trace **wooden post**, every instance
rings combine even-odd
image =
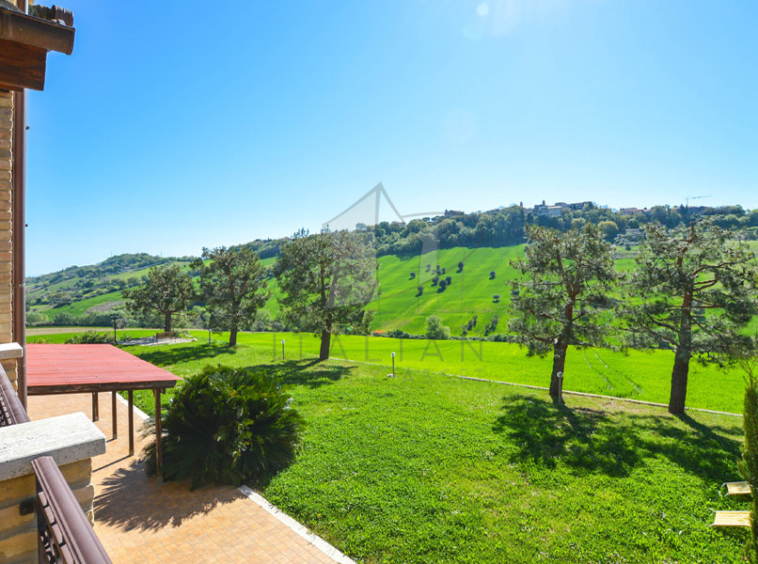
[[[117,413],[117,400],[116,396],[117,392],[112,390],[112,430],[113,440],[118,439],[118,431],[117,424],[118,426]]]
[[[159,485],[163,484],[162,464],[163,460],[162,443],[162,425],[161,402],[161,390],[157,388],[154,389],[155,403],[155,422],[156,442],[156,446],[155,450],[156,454],[156,470],[157,480]]]
[[[92,421],[94,422],[99,421],[99,408],[98,393],[94,392],[92,395]]]
[[[128,394],[128,423],[129,445],[129,456],[134,456],[134,431],[133,408],[133,391],[129,389]]]

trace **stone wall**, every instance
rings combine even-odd
[[[52,456],[90,522],[94,524],[92,472],[92,457],[105,453],[105,437],[82,413],[78,413],[0,428],[0,563],[10,563],[25,562],[34,564],[38,562],[38,540],[35,508],[36,500],[36,479],[30,462],[40,456]]]
[[[12,328],[12,201],[12,181],[11,172],[12,150],[13,120],[13,94],[5,91],[0,91],[0,343],[9,343],[13,341]],[[17,378],[15,360],[5,360],[2,364],[15,387]]]

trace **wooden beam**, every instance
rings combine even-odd
[[[156,467],[157,481],[159,485],[163,485],[163,462],[162,439],[162,424],[161,401],[161,389],[154,389],[155,403],[155,421],[156,443],[155,451],[156,455]]]
[[[12,90],[20,90],[27,88],[43,91],[45,82],[46,60],[47,50],[0,39],[0,83],[4,88]]]
[[[156,381],[128,382],[114,382],[82,384],[62,384],[40,385],[33,384],[28,387],[28,395],[46,395],[95,392],[100,391],[105,392],[150,389],[163,389],[175,387],[176,381],[168,380],[158,380]]]
[[[113,440],[118,439],[118,426],[117,428],[118,423],[117,418],[117,397],[116,399],[117,392],[111,392],[112,396],[112,430]]]
[[[46,51],[55,51],[70,55],[73,51],[75,32],[74,28],[24,13],[0,9],[0,39],[6,40],[42,49]]]
[[[129,445],[129,456],[133,456],[135,448],[134,445],[134,424],[133,413],[134,409],[133,402],[133,391],[129,389],[128,394],[128,423]]]

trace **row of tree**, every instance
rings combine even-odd
[[[690,361],[694,358],[721,364],[756,354],[756,338],[747,333],[748,322],[758,313],[758,271],[755,254],[708,218],[691,222],[690,227],[668,230],[658,223],[648,225],[635,269],[627,274],[616,271],[609,245],[598,228],[592,224],[563,233],[552,229],[530,226],[525,257],[511,263],[523,276],[512,282],[514,293],[510,329],[520,343],[526,346],[530,354],[553,354],[550,395],[559,398],[559,379],[563,377],[568,347],[654,348],[663,346],[674,350],[669,411],[676,414],[684,413]]]
[[[683,413],[691,359],[721,363],[756,353],[756,339],[745,330],[758,311],[758,270],[754,254],[711,219],[704,218],[672,231],[658,223],[648,224],[634,271],[625,274],[616,270],[611,247],[599,226],[589,223],[565,232],[535,225],[527,226],[528,242],[524,258],[510,262],[523,276],[513,281],[510,329],[512,338],[528,348],[529,354],[553,355],[550,394],[557,398],[569,347],[653,348],[664,347],[675,350],[669,409],[672,413]],[[366,230],[313,233],[302,231],[282,244],[273,272],[284,295],[280,299],[287,322],[303,331],[310,331],[321,336],[320,360],[328,359],[332,334],[367,333],[373,314],[365,308],[379,290],[376,283],[376,242],[372,232]],[[205,304],[207,328],[230,330],[230,346],[236,345],[238,330],[250,324],[271,294],[266,286],[269,275],[255,252],[246,247],[227,248],[207,249],[190,267],[199,273],[199,287],[195,288],[188,273],[177,266],[152,268],[143,287],[126,291],[128,309],[145,314],[161,312],[165,330],[170,332],[173,316],[198,300]]]
[[[286,316],[299,329],[321,334],[320,360],[328,359],[332,333],[366,333],[371,320],[371,314],[365,307],[378,291],[375,274],[377,266],[372,236],[365,233],[340,231],[315,234],[301,231],[281,246],[274,272],[284,296],[280,300]],[[247,247],[220,248],[204,249],[201,257],[189,266],[199,273],[199,288],[194,287],[189,272],[176,265],[158,267],[150,270],[144,285],[124,291],[128,309],[133,313],[150,316],[157,312],[162,316],[165,331],[170,333],[175,315],[186,310],[194,301],[204,303],[207,329],[224,329],[230,332],[230,346],[236,346],[238,331],[251,323],[269,298],[267,269],[261,264],[259,255]]]

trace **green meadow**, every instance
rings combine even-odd
[[[544,391],[448,377],[437,371],[460,372],[469,360],[468,351],[461,362],[459,342],[430,342],[442,355],[432,362],[424,341],[404,341],[401,360],[397,339],[346,337],[338,339],[332,354],[355,358],[318,363],[313,357],[318,341],[310,335],[302,335],[242,334],[239,346],[231,350],[217,334],[207,343],[207,333],[195,332],[196,342],[154,347],[128,347],[129,352],[184,377],[211,363],[264,370],[283,385],[307,423],[301,448],[293,464],[267,481],[251,485],[288,514],[362,564],[450,562],[486,564],[544,562],[573,563],[739,563],[746,530],[720,531],[709,527],[714,510],[747,509],[745,500],[720,498],[719,484],[738,478],[736,463],[740,456],[741,418],[697,412],[674,418],[663,408],[597,398],[567,395],[565,408],[552,405]],[[502,343],[483,343],[481,358],[472,356],[487,376],[545,385],[549,374],[547,361],[527,358],[517,347]],[[626,362],[639,368],[604,377],[614,385],[636,391],[636,397],[656,396],[667,386],[665,373],[657,386],[657,371],[666,371],[664,353],[620,356],[600,354],[600,360],[616,368]],[[606,365],[574,350],[566,384],[608,386],[603,376],[587,377]],[[721,408],[717,396],[738,403],[739,393],[723,385],[690,395],[693,402]],[[388,378],[388,356],[396,351],[397,378]],[[152,398],[138,394],[138,404],[150,414]],[[50,335],[48,341],[65,340],[66,335]],[[285,338],[285,360],[281,359],[281,338]]]
[[[536,386],[548,386],[551,369],[551,358],[528,357],[525,350],[514,344],[483,341],[441,341],[355,336],[339,336],[332,339],[331,357],[357,363],[382,366],[387,374],[391,371],[393,351],[398,376],[415,376],[425,373],[439,373]],[[597,394],[660,403],[668,403],[673,355],[670,351],[631,351],[627,354],[605,350],[570,348],[566,364],[564,390]],[[180,376],[200,369],[206,364],[219,362],[236,366],[249,366],[253,364],[252,358],[265,357],[272,361],[281,359],[281,340],[285,339],[285,356],[287,360],[308,360],[318,357],[319,339],[308,333],[240,333],[238,346],[235,350],[224,346],[225,333],[213,333],[213,354],[203,353],[195,363],[178,366]],[[720,369],[713,365],[703,365],[691,362],[687,406],[736,413],[741,411],[744,385],[741,372],[735,368]],[[28,341],[64,342],[71,333],[30,337]],[[155,347],[127,347],[129,351],[153,362],[152,353]],[[199,341],[193,345],[198,347],[207,343],[208,332],[192,331],[191,335]],[[120,329],[120,340],[126,334],[141,336],[155,333]],[[166,362],[162,355],[158,360]]]

